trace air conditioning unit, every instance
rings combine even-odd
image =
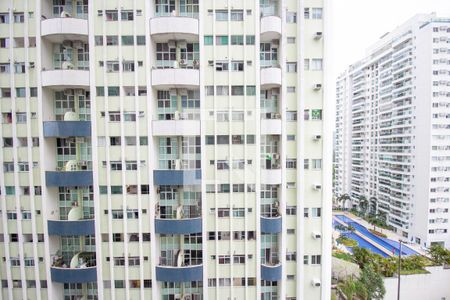
[[[34,62],[30,62],[29,64],[29,68],[34,68],[35,67],[35,63]]]
[[[280,154],[276,153],[275,153],[272,155],[273,159],[277,160],[280,159]]]
[[[179,92],[180,95],[188,95],[188,90],[186,89],[180,89]]]
[[[169,48],[175,48],[176,46],[176,42],[173,40],[169,40],[168,43]]]
[[[180,59],[179,64],[181,66],[185,66],[186,64],[186,60],[184,59]]]
[[[193,62],[193,66],[196,67],[200,66],[199,65],[199,60],[194,60]]]
[[[314,135],[313,138],[316,142],[317,141],[321,139],[321,135]]]
[[[174,298],[176,300],[181,300],[181,294],[176,294]]]
[[[85,143],[85,138],[83,137],[77,137],[76,136],[75,141],[77,144]]]
[[[66,61],[62,63],[62,69],[65,70],[72,70],[74,69],[74,65],[70,62]]]
[[[139,111],[139,117],[144,117],[145,115],[144,111]]]
[[[82,41],[74,41],[73,44],[73,48],[78,49],[84,49],[84,45]]]
[[[175,17],[176,15],[177,17],[177,12],[178,11],[174,10],[171,12],[171,16]]]
[[[71,89],[65,89],[63,92],[64,96],[72,96],[74,95],[74,91]]]
[[[315,239],[320,239],[321,237],[321,233],[319,232],[312,232],[312,237]]]
[[[320,287],[321,285],[321,283],[319,279],[314,279],[311,281],[311,285],[315,287]]]
[[[61,18],[71,17],[71,16],[68,12],[64,11],[62,11],[60,17],[61,15]]]
[[[63,47],[66,48],[72,48],[73,46],[73,45],[72,41],[68,40],[64,40],[62,43]]]
[[[323,35],[323,33],[321,32],[316,32],[314,35],[314,39],[317,40],[321,39]]]
[[[179,111],[175,111],[174,115],[174,119],[176,120],[180,120],[180,112]]]
[[[314,184],[313,187],[313,189],[318,191],[321,190],[322,186],[319,184]]]
[[[75,94],[80,95],[84,95],[85,93],[86,92],[82,89],[75,89]]]
[[[279,113],[273,113],[272,117],[273,115],[273,119],[280,119],[281,118],[281,114]]]
[[[320,90],[322,88],[322,84],[314,84],[313,88],[315,89],[313,90]]]
[[[214,61],[213,60],[209,60],[208,63],[209,66],[214,66]]]

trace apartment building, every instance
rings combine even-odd
[[[0,0],[0,74],[1,144],[0,159],[3,169],[0,179],[0,261],[1,299],[330,299],[331,233],[331,198],[331,136],[323,99],[326,95],[325,74],[326,8],[323,0],[36,0]]]
[[[450,124],[450,19],[438,18],[434,13],[416,16],[383,37],[369,49],[366,57],[352,65],[337,80],[337,110],[336,129],[338,140],[336,149],[334,190],[341,195],[347,193],[355,203],[364,196],[369,202],[372,212],[384,212],[389,225],[406,240],[428,247],[435,243],[450,247],[450,211]]]

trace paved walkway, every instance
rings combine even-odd
[[[369,223],[365,220],[349,212],[345,211],[337,211],[332,213],[335,214],[342,214],[350,218],[369,229],[374,229],[374,225],[373,225]],[[380,232],[386,235],[388,239],[395,240],[393,241],[405,240],[405,238],[387,229],[382,228],[375,226],[375,230]],[[406,245],[410,248],[414,250],[422,255],[428,256],[427,252],[418,245],[413,243],[406,243]]]

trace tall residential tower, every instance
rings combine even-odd
[[[416,16],[390,33],[382,37],[378,43],[369,49],[367,57],[351,66],[337,81],[337,138],[334,191],[340,195],[347,193],[356,204],[362,196],[367,199],[373,212],[384,212],[389,225],[407,240],[428,247],[435,243],[450,247],[450,43],[450,19],[437,18],[435,14]]]
[[[0,274],[2,299],[225,299],[330,299],[331,200],[331,159],[331,123],[323,99],[326,94],[324,59],[326,34],[324,0],[1,0],[0,5],[0,77],[1,139],[0,160],[3,170],[0,179]]]

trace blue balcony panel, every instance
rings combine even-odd
[[[198,233],[202,232],[202,218],[193,218],[191,219],[155,219],[155,229],[156,233],[161,234],[189,234]]]
[[[91,137],[91,121],[48,121],[43,124],[44,133],[44,137]]]
[[[48,231],[49,235],[64,236],[76,236],[95,235],[95,223],[93,219],[89,220],[79,220],[75,221],[59,220],[48,220]]]
[[[97,282],[97,267],[77,268],[63,268],[51,267],[51,278],[53,282],[64,283],[80,283]]]
[[[282,232],[282,220],[281,215],[280,217],[272,218],[261,217],[260,220],[261,233],[278,233]]]
[[[46,171],[46,187],[66,187],[85,186],[89,186],[93,184],[93,175],[92,171]]]
[[[197,185],[201,184],[201,169],[195,170],[154,170],[154,184],[157,185]]]
[[[261,278],[262,280],[273,281],[278,281],[282,279],[282,268],[281,264],[277,264],[279,265],[271,266],[265,265],[261,265]]]
[[[176,267],[156,266],[156,278],[158,281],[175,282],[182,282],[199,281],[203,280],[203,265],[198,265],[196,266],[180,267]]]

